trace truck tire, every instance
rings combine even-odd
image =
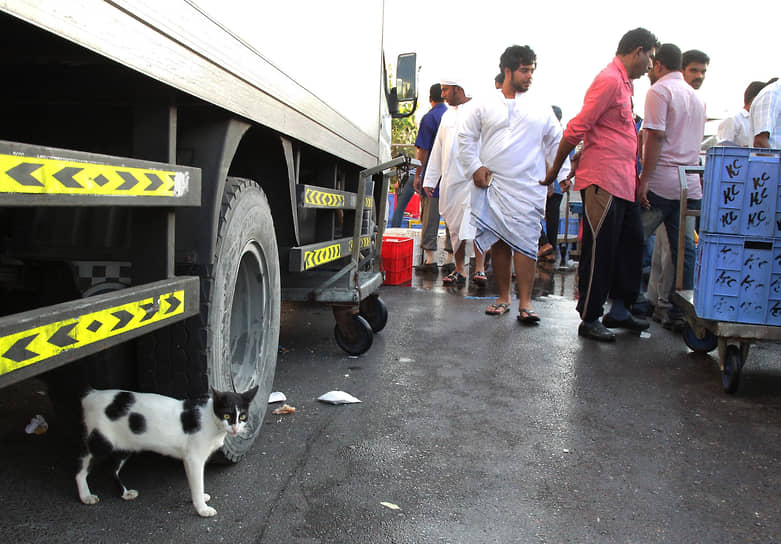
[[[257,384],[259,391],[251,405],[246,434],[238,437],[226,437],[224,445],[214,457],[213,461],[235,463],[247,453],[259,433],[265,414],[275,372],[280,322],[280,281],[278,252],[272,216],[266,196],[256,183],[247,179],[227,178],[223,195],[213,265],[198,269],[201,280],[201,314],[152,335],[155,346],[146,345],[140,354],[141,379],[144,389],[181,398],[206,394],[209,386],[224,391],[244,392]]]

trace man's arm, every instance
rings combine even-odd
[[[433,147],[427,159],[427,164],[426,171],[422,186],[427,197],[432,197],[435,190],[440,181],[444,169],[442,149],[443,131],[438,131]]]
[[[769,141],[770,135],[768,131],[764,131],[754,135],[753,146],[759,148],[770,148],[770,143]]]
[[[562,166],[569,156],[570,152],[577,146],[569,142],[566,138],[562,137],[559,144],[555,157],[552,164],[548,169],[544,180],[540,181],[540,184],[545,185],[549,185],[555,181]],[[568,179],[562,182],[562,191],[566,192],[569,187]]]
[[[479,107],[469,108],[467,115],[460,119],[457,136],[458,148],[458,159],[465,175],[472,178],[475,185],[479,187],[485,188],[489,186],[491,173],[481,162],[479,156],[479,148],[482,129],[482,121]]]
[[[649,208],[650,204],[647,198],[648,184],[651,176],[656,168],[664,140],[664,131],[646,128],[644,128],[643,143],[643,151],[642,170],[637,191],[637,202],[645,208]]]
[[[418,168],[416,168],[413,184],[414,189],[416,193],[420,194],[422,190],[422,184],[421,171],[426,169],[427,164],[429,156],[429,151],[419,147],[416,147],[416,159],[420,160],[421,166]]]

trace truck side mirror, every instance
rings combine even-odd
[[[416,53],[406,53],[399,55],[397,59],[396,76],[396,86],[390,91],[389,102],[392,116],[395,118],[407,117],[413,114],[417,106],[417,68]],[[400,113],[398,106],[403,103],[408,103],[410,102],[414,103],[411,111],[404,113]]]

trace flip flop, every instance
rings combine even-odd
[[[487,281],[487,277],[485,273],[483,272],[477,272],[472,276],[472,280],[475,284],[480,285],[485,285]]]
[[[496,303],[489,305],[485,312],[488,315],[494,315],[499,316],[504,314],[510,311],[510,304],[506,303]],[[489,311],[493,309],[495,311]]]
[[[518,321],[526,325],[531,325],[539,323],[540,317],[533,310],[529,309],[521,308],[517,317]]]

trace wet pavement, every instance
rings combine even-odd
[[[94,476],[93,487],[103,500],[91,508],[78,503],[66,438],[58,432],[57,419],[34,380],[0,392],[0,479],[4,492],[0,529],[6,542],[68,542],[393,543],[518,543],[781,542],[781,350],[777,344],[754,344],[737,395],[723,393],[715,354],[692,354],[679,336],[653,323],[646,335],[619,332],[616,344],[600,344],[577,337],[578,317],[574,309],[574,271],[542,270],[536,286],[535,309],[543,319],[537,327],[525,327],[516,321],[514,311],[498,318],[483,314],[495,291],[490,274],[487,287],[443,288],[440,273],[415,273],[411,286],[383,286],[380,291],[391,317],[367,354],[348,358],[334,343],[332,314],[327,307],[284,305],[275,390],[283,391],[297,412],[284,416],[267,415],[261,438],[240,465],[208,468],[205,485],[219,514],[210,520],[198,518],[189,502],[181,463],[148,454],[131,459],[122,473],[141,495],[129,504],[118,498],[109,475]],[[329,390],[345,390],[363,401],[359,404],[332,407],[315,399]],[[49,433],[39,436],[22,432],[30,417],[40,412],[51,422]]]

